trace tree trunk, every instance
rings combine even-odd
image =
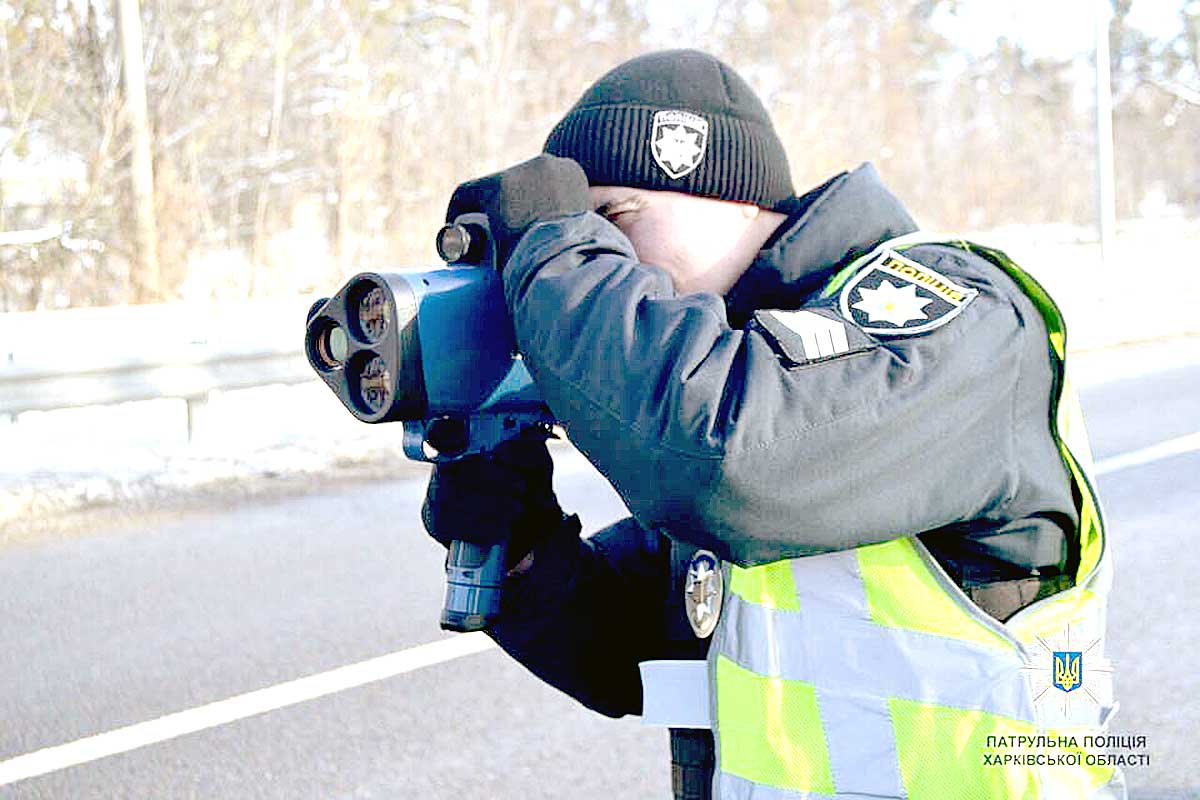
[[[259,278],[259,272],[265,269],[267,258],[266,248],[269,196],[272,176],[278,156],[286,84],[287,62],[290,43],[288,28],[288,7],[291,0],[280,0],[277,6],[276,25],[273,47],[273,60],[272,101],[267,140],[266,167],[260,179],[256,200],[253,247],[249,294],[254,295],[260,290],[262,282]]]
[[[132,283],[135,302],[150,302],[161,299],[156,211],[153,171],[152,142],[146,102],[141,19],[138,0],[118,0],[116,4],[122,52],[124,99],[125,114],[131,137],[131,191],[135,228],[135,244]]]

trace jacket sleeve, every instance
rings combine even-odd
[[[662,536],[644,529],[628,517],[584,540],[572,535],[553,536],[538,547],[529,572],[509,579],[504,594],[502,615],[487,633],[536,676],[594,710],[612,717],[642,713],[642,700],[639,661],[673,656],[666,638],[664,609],[669,584],[670,548]]]
[[[535,225],[518,244],[504,272],[505,293],[520,349],[543,396],[578,448],[615,487],[639,522],[744,565],[858,546],[975,519],[1000,518],[1016,487],[1013,439],[1014,396],[1024,327],[1005,277],[975,257],[948,247],[924,246],[906,252],[980,293],[951,322],[919,335],[875,338],[847,321],[851,347],[829,358],[803,358],[803,338],[761,311],[743,329],[730,328],[722,299],[712,294],[676,295],[665,271],[639,263],[627,238],[601,217],[588,213]],[[831,301],[821,301],[811,310],[840,321]]]

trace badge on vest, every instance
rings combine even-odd
[[[690,560],[684,586],[684,605],[689,622],[697,638],[707,638],[715,629],[720,615],[723,595],[723,577],[719,560],[711,551],[701,550],[695,553]]]
[[[961,285],[930,268],[888,249],[862,268],[842,289],[839,296],[839,309],[843,317],[853,322],[866,332],[877,335],[911,335],[933,330],[951,321],[978,295],[978,291]]]

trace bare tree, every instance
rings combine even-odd
[[[141,15],[138,0],[117,0],[116,8],[122,55],[122,70],[124,93],[124,115],[131,141],[130,168],[131,199],[136,237],[134,256],[135,268],[133,275],[134,296],[138,301],[147,302],[159,299],[160,291],[157,220],[153,167],[153,145],[146,104]]]
[[[1089,221],[1091,213],[1090,109],[1076,102],[1078,71],[1069,60],[1035,59],[1016,42],[998,40],[988,52],[967,51],[941,32],[955,0],[731,0],[680,8],[618,0],[142,0],[139,17],[137,0],[22,0],[0,16],[0,302],[5,309],[124,302],[151,297],[265,295],[325,288],[355,269],[431,261],[433,235],[456,183],[529,157],[540,149],[550,128],[586,86],[613,65],[641,51],[698,45],[732,62],[765,97],[792,156],[795,184],[803,189],[864,160],[873,161],[929,227],[982,227],[1010,222]],[[1178,0],[1183,32],[1172,41],[1159,41],[1126,24],[1132,0],[1119,0],[1111,38],[1119,211],[1128,216],[1151,194],[1195,212],[1200,209],[1200,83],[1200,14],[1194,1]],[[142,22],[143,52],[145,111],[139,122],[128,79],[123,85],[120,20]],[[145,265],[151,239],[157,244],[157,290]]]

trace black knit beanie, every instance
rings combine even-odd
[[[695,50],[670,50],[643,55],[617,66],[592,85],[552,131],[544,148],[547,153],[572,158],[581,165],[591,185],[610,185],[674,191],[775,208],[794,195],[786,153],[764,106],[746,82],[727,65],[712,56]]]

